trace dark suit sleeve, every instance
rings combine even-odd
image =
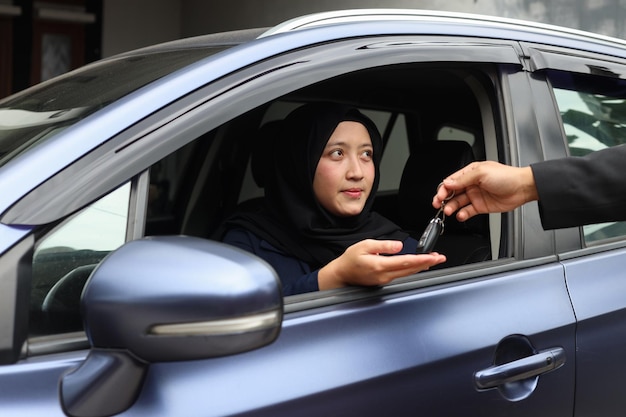
[[[572,157],[546,161],[531,165],[539,197],[539,206],[542,224],[545,229],[563,228],[595,223],[626,220],[626,144],[591,153],[583,157]]]

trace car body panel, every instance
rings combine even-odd
[[[626,273],[623,266],[626,249],[622,248],[614,250],[592,254],[563,261],[567,279],[567,284],[578,322],[576,335],[577,351],[577,393],[576,414],[581,416],[590,415],[617,416],[626,405],[621,385],[615,381],[622,381],[626,366],[623,360],[623,353],[626,348],[626,330],[623,325],[626,318],[626,301],[623,296],[626,286]]]
[[[79,365],[86,357],[88,351],[78,351],[63,354],[47,355],[30,358],[13,365],[0,367],[0,377],[2,392],[2,412],[8,416],[31,416],[35,415],[58,416],[62,417],[66,416],[61,407],[58,394],[60,378],[63,374]],[[33,395],[34,391],[38,395]]]
[[[492,364],[496,342],[513,333],[525,334],[540,348],[559,345],[573,350],[574,317],[564,287],[562,268],[556,265],[468,283],[428,289],[407,294],[340,305],[326,311],[305,312],[286,317],[281,335],[273,345],[240,356],[186,365],[184,371],[170,364],[160,364],[151,369],[158,384],[147,383],[145,395],[137,404],[140,410],[156,398],[162,399],[153,411],[163,406],[171,412],[194,402],[193,386],[210,386],[199,410],[185,409],[189,415],[314,415],[339,413],[348,416],[391,414],[399,416],[412,415],[417,411],[430,415],[451,415],[450,397],[463,404],[463,410],[472,415],[528,415],[530,408],[536,416],[572,415],[574,365],[571,361],[551,374],[541,375],[537,389],[525,404],[507,401],[496,390],[478,391],[473,384],[473,373]],[[259,387],[248,371],[258,375],[272,375]],[[543,319],[533,323],[525,319],[531,310]],[[236,362],[247,372],[234,373],[231,362]],[[499,311],[499,316],[483,309],[486,304]],[[241,402],[228,401],[233,395],[241,395]],[[477,323],[482,323],[480,335],[475,331]]]
[[[565,286],[562,267],[556,264],[448,285],[342,304],[329,308],[286,315],[281,334],[275,343],[267,347],[234,356],[197,361],[151,364],[143,390],[135,405],[122,415],[185,415],[196,416],[247,415],[317,415],[338,412],[347,416],[377,415],[390,412],[394,415],[414,415],[416,410],[433,415],[447,416],[455,408],[449,398],[463,403],[463,409],[471,415],[490,415],[502,413],[523,416],[529,414],[551,416],[572,415],[575,363],[570,356],[563,367],[540,377],[536,388],[524,402],[506,401],[496,389],[481,391],[474,386],[473,373],[492,365],[497,342],[512,334],[526,335],[538,350],[558,346],[574,353],[574,317]],[[32,414],[31,399],[25,388],[34,377],[49,393],[41,392],[40,406],[52,416],[55,409],[60,413],[56,391],[50,384],[57,383],[60,375],[77,364],[85,356],[83,351],[70,354],[44,356],[19,363],[0,376],[1,389],[5,397],[3,404],[16,416]],[[530,311],[537,320],[528,321]],[[202,387],[203,395],[198,396],[198,387]],[[260,375],[266,375],[261,384]]]
[[[139,358],[146,377],[133,386],[138,394],[119,415],[131,416],[318,415],[364,416],[379,415],[563,416],[616,415],[626,406],[621,383],[626,367],[621,357],[626,341],[621,325],[624,318],[623,239],[586,248],[579,228],[544,232],[535,202],[502,216],[492,227],[497,245],[493,260],[428,271],[373,288],[352,288],[286,297],[281,332],[274,343],[248,352],[216,357],[205,356],[152,363]],[[307,87],[367,69],[409,65],[409,70],[430,66],[465,75],[466,65],[482,74],[494,96],[484,97],[485,142],[490,142],[488,158],[518,166],[569,155],[546,70],[624,74],[625,42],[542,25],[435,12],[381,11],[376,18],[369,12],[328,13],[289,22],[245,43],[215,43],[212,37],[174,42],[120,55],[94,65],[185,47],[232,46],[131,92],[0,166],[0,233],[2,322],[0,340],[5,364],[0,367],[0,414],[14,416],[65,415],[63,385],[96,351],[100,358],[115,353],[132,356],[123,345],[95,340],[87,322],[87,331],[26,338],[26,283],[31,281],[32,253],[82,208],[94,209],[96,200],[129,183],[129,212],[112,214],[127,217],[127,241],[142,237],[150,191],[149,176],[153,165],[199,138],[242,116],[244,124],[258,115],[253,111],[294,92],[307,96]],[[128,270],[148,283],[155,278],[150,261],[136,259],[130,269],[115,259],[130,243],[100,264]],[[506,381],[485,389],[477,380],[477,372],[501,370]],[[104,371],[93,386],[99,400],[112,395],[111,376]],[[558,352],[558,363],[527,369],[526,362],[547,352]],[[222,313],[242,307],[234,296],[226,303],[209,306]],[[205,279],[231,277],[208,261]],[[176,277],[189,263],[164,267],[163,277]],[[242,258],[207,250],[228,265]],[[157,304],[146,297],[141,319]],[[260,34],[261,30],[243,34],[241,41]],[[377,109],[363,93],[357,99]],[[100,417],[97,406],[87,414]],[[106,308],[98,319],[106,324]]]
[[[0,253],[4,253],[32,231],[32,227],[24,226],[8,226],[0,223]]]

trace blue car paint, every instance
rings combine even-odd
[[[33,228],[29,226],[10,226],[0,223],[0,254],[3,254],[5,252],[26,236],[31,232]]]
[[[3,416],[28,417],[38,416],[55,417],[65,417],[58,398],[58,386],[60,379],[64,373],[79,365],[86,358],[87,350],[59,354],[38,356],[24,360],[11,366],[0,366],[0,380],[3,381],[0,386],[0,408]]]
[[[446,406],[447,396],[428,398],[434,386],[446,387],[453,393],[463,392],[470,397],[474,393],[471,364],[479,357],[485,357],[485,367],[490,366],[491,344],[510,334],[512,328],[542,340],[545,329],[559,329],[562,339],[573,341],[575,319],[566,293],[562,266],[556,266],[533,269],[517,274],[476,281],[433,291],[415,291],[396,296],[335,306],[309,315],[305,312],[285,317],[281,334],[272,345],[236,356],[187,363],[161,363],[151,366],[149,378],[135,407],[122,415],[134,416],[160,414],[171,415],[181,411],[189,416],[260,415],[284,415],[313,416],[337,414],[349,416],[368,415],[414,415],[415,411],[406,406],[422,404],[421,413],[435,416],[437,407]],[[573,359],[568,357],[570,362],[541,381],[535,395],[559,405],[559,414],[572,407],[568,403],[573,400]],[[498,391],[482,392],[491,410],[506,410],[514,405],[498,398]],[[509,311],[507,326],[485,313],[484,302],[497,311]],[[454,377],[444,369],[448,362],[457,362],[458,374]],[[559,384],[561,397],[556,398],[542,390]],[[342,400],[351,405],[349,410],[342,410]],[[538,320],[527,320],[530,310]],[[260,382],[251,375],[268,376]],[[359,393],[358,399],[352,398],[353,390]],[[544,291],[535,293],[538,284]],[[473,409],[469,397],[467,409]],[[446,376],[447,380],[440,380],[437,375]],[[570,342],[568,349],[575,349]]]

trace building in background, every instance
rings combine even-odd
[[[50,0],[43,2],[28,0],[0,0],[0,96],[5,96],[34,84],[41,82],[97,59],[101,57],[102,31],[102,0]]]
[[[215,32],[255,27],[269,27],[297,16],[323,11],[356,8],[408,8],[438,10],[485,14],[555,24],[626,39],[626,2],[622,0],[355,0],[230,0],[20,0],[0,0],[0,98],[39,82],[97,59],[144,46],[180,38]]]

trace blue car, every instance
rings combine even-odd
[[[224,219],[239,209],[263,204],[263,177],[255,158],[270,125],[304,103],[328,101],[354,105],[376,122],[385,143],[375,209],[417,237],[436,212],[430,203],[440,179],[473,160],[493,160],[516,166],[569,155],[579,155],[626,142],[626,41],[568,29],[493,17],[426,11],[385,9],[330,12],[301,17],[275,27],[209,35],[150,47],[101,60],[0,101],[0,416],[392,416],[623,416],[626,404],[626,226],[618,222],[544,232],[534,202],[509,213],[483,215],[462,224],[449,217],[435,249],[447,256],[446,264],[376,287],[352,287],[284,296],[275,270],[256,256],[219,241]]]

